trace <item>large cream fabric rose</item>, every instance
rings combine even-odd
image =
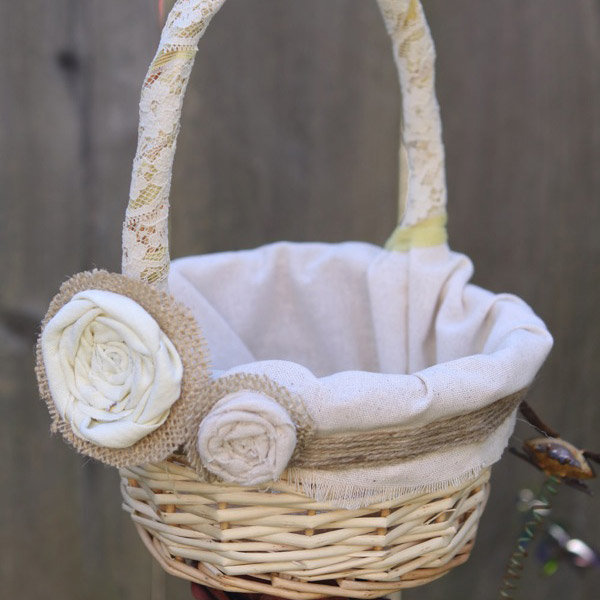
[[[288,464],[296,445],[296,429],[287,411],[274,400],[260,393],[245,390],[227,395],[218,402],[200,424],[198,434],[198,452],[204,466],[224,481],[247,486],[257,485],[278,479]]]
[[[41,347],[50,393],[60,416],[69,423],[76,435],[97,445],[112,448],[124,448],[129,447],[162,425],[167,418],[172,404],[180,397],[183,366],[176,349],[149,313],[137,303],[126,296],[103,290],[89,290],[78,293],[56,313],[43,330],[41,338]]]

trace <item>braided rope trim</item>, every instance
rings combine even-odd
[[[53,299],[42,323],[42,330],[54,315],[79,292],[94,289],[109,291],[126,296],[140,304],[156,321],[175,346],[184,366],[180,397],[172,406],[164,424],[128,448],[114,449],[96,445],[75,435],[70,425],[58,413],[50,392],[41,349],[41,334],[38,340],[36,351],[36,373],[41,397],[46,403],[52,420],[51,431],[61,433],[65,440],[79,452],[112,466],[121,467],[161,461],[169,456],[189,438],[192,433],[190,416],[197,401],[209,384],[209,374],[206,345],[195,319],[189,310],[180,304],[171,296],[144,283],[121,275],[99,270],[77,274],[62,284],[59,292]]]

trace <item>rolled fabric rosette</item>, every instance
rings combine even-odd
[[[41,343],[49,387],[58,412],[62,418],[69,422],[75,435],[98,445],[110,448],[127,448],[162,425],[165,421],[172,405],[180,396],[183,366],[176,349],[149,313],[128,297],[104,290],[89,290],[77,294],[49,321],[42,334]]]
[[[197,444],[198,453],[205,468],[224,481],[246,486],[257,485],[276,480],[281,476],[294,452],[297,439],[295,426],[286,409],[273,399],[259,392],[247,390],[242,390],[227,395],[217,402],[199,425]]]

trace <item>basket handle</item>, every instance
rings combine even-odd
[[[133,167],[129,200],[123,230],[123,246],[122,269],[125,275],[165,288],[169,269],[168,230],[169,195],[174,157],[183,100],[198,44],[212,18],[226,0],[177,0],[168,17],[157,52],[151,64],[142,88],[138,145]],[[446,188],[441,123],[434,83],[435,50],[429,29],[419,0],[377,0],[392,42],[402,94],[402,126],[400,152],[399,224],[387,244],[388,249],[405,250],[415,246],[431,246],[446,242]]]

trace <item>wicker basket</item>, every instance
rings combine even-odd
[[[434,493],[413,495],[355,510],[340,509],[314,500],[300,493],[283,478],[267,492],[261,489],[209,484],[201,481],[193,470],[177,457],[162,463],[120,470],[124,509],[129,512],[146,547],[166,571],[175,576],[225,591],[263,593],[296,600],[338,596],[353,598],[373,598],[433,581],[467,560],[474,543],[478,523],[489,494],[489,468],[464,485]]]
[[[378,0],[393,46],[403,97],[403,133],[401,141],[400,221],[385,250],[366,244],[274,244],[257,250],[189,258],[173,266],[169,283],[168,220],[170,181],[183,99],[199,39],[225,0],[176,0],[141,92],[139,140],[123,234],[123,276],[98,271],[76,275],[64,285],[49,307],[38,346],[37,376],[56,429],[80,452],[120,468],[123,502],[148,550],[170,574],[225,591],[266,593],[292,599],[331,597],[373,598],[433,581],[468,559],[489,491],[490,465],[500,457],[514,426],[515,410],[551,347],[551,336],[529,307],[514,296],[496,295],[469,284],[470,262],[446,246],[446,192],[441,126],[434,86],[434,47],[419,0]],[[265,422],[271,436],[266,447],[262,438],[247,456],[266,461],[247,477],[243,459],[232,472],[216,467],[217,457],[206,452],[212,432],[228,401],[228,427],[246,426],[242,447]],[[181,269],[204,267],[202,284],[212,294],[210,303],[197,289],[176,288]],[[238,301],[245,292],[252,297],[253,313]],[[239,416],[242,404],[254,420],[251,427]],[[270,336],[255,327],[269,321]],[[261,410],[275,419],[256,422]],[[219,373],[209,374],[210,357]],[[251,353],[246,341],[257,342]]]

